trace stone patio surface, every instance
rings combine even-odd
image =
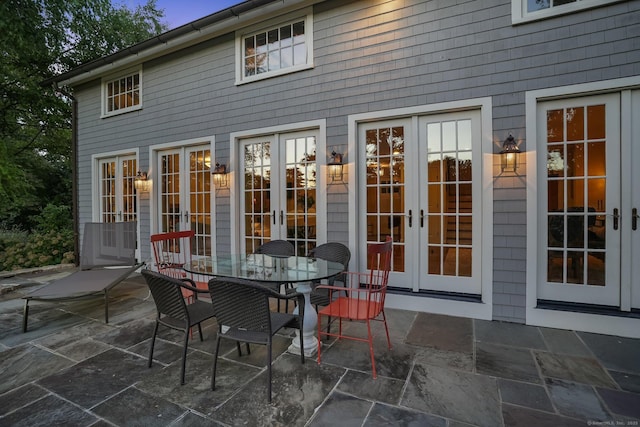
[[[111,292],[110,324],[104,324],[102,298],[62,303],[30,303],[29,332],[22,333],[23,294],[69,271],[54,271],[39,275],[25,274],[0,280],[0,287],[11,290],[0,295],[0,426],[309,426],[610,426],[640,426],[640,340],[586,333],[387,309],[387,315],[393,347],[389,351],[381,324],[374,323],[377,380],[372,379],[367,343],[348,341],[324,341],[321,365],[313,357],[301,365],[299,357],[286,352],[294,331],[286,330],[275,338],[273,366],[273,403],[267,403],[266,348],[254,344],[250,355],[238,356],[234,343],[223,341],[223,357],[219,360],[215,391],[209,390],[217,326],[214,319],[205,323],[203,342],[194,334],[187,360],[186,385],[180,386],[181,335],[161,327],[151,368],[146,367],[156,308],[140,275],[135,274]],[[366,337],[364,325],[349,321],[344,328]]]

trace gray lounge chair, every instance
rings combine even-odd
[[[24,297],[25,301],[23,319],[23,332],[27,331],[29,307],[29,302],[33,300],[42,301],[65,301],[104,295],[105,303],[105,323],[108,323],[108,294],[110,290],[121,282],[142,265],[136,261],[135,256],[137,233],[136,222],[122,222],[118,223],[85,223],[83,242],[79,270],[61,279],[57,280],[34,291]]]

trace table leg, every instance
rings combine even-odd
[[[303,339],[305,357],[312,357],[317,353],[318,347],[318,343],[315,334],[318,320],[316,311],[310,302],[311,287],[309,283],[302,283],[297,285],[296,290],[304,295],[305,302],[302,337],[297,329],[296,331],[296,335],[288,349],[289,353],[300,355],[300,340]],[[298,307],[296,307],[294,313],[298,314]]]

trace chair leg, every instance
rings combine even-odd
[[[157,320],[156,322],[152,338],[149,355],[148,365],[149,369],[152,365],[152,363],[154,348],[155,342],[159,326],[159,322]]]
[[[105,290],[104,300],[105,300],[104,306],[105,308],[104,317],[105,315],[105,324],[108,324],[109,322],[109,317],[108,313],[109,301],[108,290]]]
[[[25,299],[25,303],[23,313],[23,333],[27,332],[28,315],[29,311],[28,302],[29,304],[29,299]]]
[[[199,322],[198,325],[197,323],[199,334],[200,340],[202,343],[203,339],[203,335],[201,325]]]
[[[241,345],[239,341],[236,342],[237,346],[238,356],[242,356],[242,354]],[[245,343],[247,352],[248,355],[252,354],[250,352],[250,348],[249,343]]]
[[[185,385],[185,378],[186,362],[188,346],[190,332],[190,328],[187,327],[185,330],[184,344],[182,360],[181,375],[181,385]]]
[[[271,367],[272,359],[272,350],[271,339],[267,344],[267,359],[268,365],[267,363],[268,373],[268,402],[271,403],[272,399],[272,365]]]
[[[214,354],[214,358],[212,374],[211,386],[211,390],[215,390],[215,383],[216,375],[217,361],[220,342],[220,336],[219,334],[216,340],[216,344]],[[239,344],[237,341],[238,345],[238,349],[240,349]]]
[[[388,344],[388,348],[391,349],[392,347],[392,345],[390,339],[388,328],[386,320],[386,316],[384,312],[384,310],[382,310],[383,321],[386,333]]]
[[[370,322],[367,318],[366,324],[367,322],[368,337],[368,341],[371,359],[372,367],[373,378],[375,379],[377,378],[377,374],[375,364],[374,352],[373,347],[373,337],[371,331],[371,327]]]

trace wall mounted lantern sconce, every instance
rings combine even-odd
[[[134,179],[134,186],[137,191],[142,192],[149,192],[151,187],[151,180],[149,180],[147,172],[138,171]]]
[[[332,182],[336,182],[338,181],[343,182],[343,165],[344,167],[343,158],[343,154],[332,151],[331,155],[332,157],[331,161],[328,164],[329,172],[329,176]]]
[[[518,154],[521,152],[513,136],[509,135],[504,142],[503,145],[502,151],[500,152],[501,156],[501,162],[502,172],[516,172],[518,165]]]
[[[228,188],[228,178],[226,165],[221,165],[217,162],[212,172],[214,179],[214,184],[216,188]]]

